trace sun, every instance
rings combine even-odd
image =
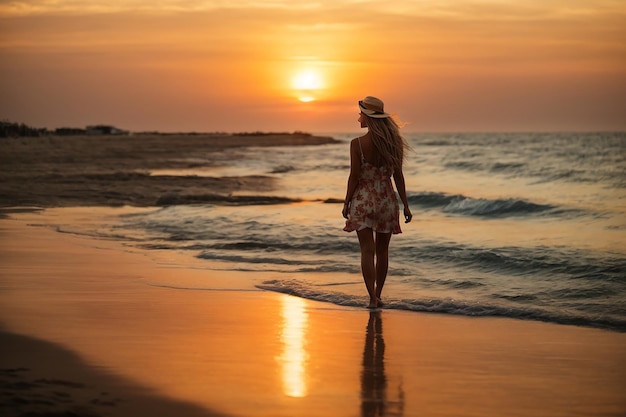
[[[319,73],[311,70],[307,70],[299,73],[294,77],[292,81],[292,85],[295,89],[300,90],[316,90],[322,87],[321,77],[320,77]]]
[[[302,102],[311,102],[316,100],[316,93],[324,87],[324,84],[320,73],[314,70],[308,69],[307,70],[303,70],[296,74],[292,79],[292,87],[295,91],[298,99]]]

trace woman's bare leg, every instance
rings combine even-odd
[[[370,299],[368,307],[370,308],[377,307],[378,303],[376,295],[376,271],[374,259],[375,256],[376,246],[372,229],[367,228],[357,232],[361,251],[361,269],[364,280]]]
[[[383,287],[384,286],[388,270],[388,253],[389,245],[392,234],[390,233],[376,233],[375,251],[376,263],[375,261],[376,280],[375,293],[378,304],[382,305],[381,299],[381,295]]]

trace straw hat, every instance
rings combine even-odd
[[[360,110],[364,114],[369,117],[376,118],[385,118],[390,117],[390,114],[384,112],[384,105],[383,101],[375,97],[368,96],[358,102]]]

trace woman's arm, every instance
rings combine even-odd
[[[358,148],[358,139],[352,139],[350,146],[350,172],[349,177],[347,183],[347,189],[343,207],[342,212],[343,217],[347,219],[348,217],[348,211],[350,202],[355,191],[357,186],[360,174],[360,158]]]
[[[396,187],[397,190],[404,207],[404,211],[405,223],[409,223],[412,218],[412,214],[409,207],[408,200],[406,192],[405,180],[402,169],[395,169],[393,176]]]

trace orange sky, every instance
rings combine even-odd
[[[132,130],[197,131],[305,130],[315,132],[358,131],[356,101],[366,95],[377,95],[407,124],[408,131],[483,131],[626,130],[626,3],[622,0],[581,1],[577,0],[393,0],[321,0],[314,2],[289,0],[159,1],[138,0],[124,1],[28,0],[0,3],[0,119],[49,128],[105,123]]]

